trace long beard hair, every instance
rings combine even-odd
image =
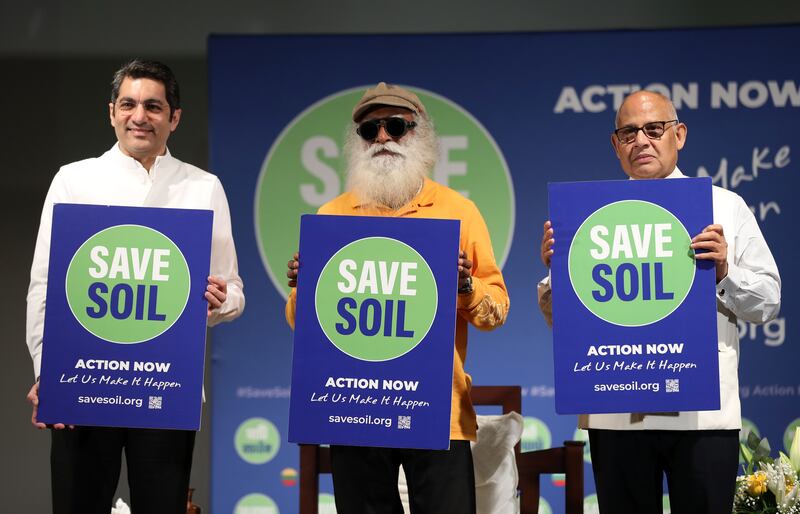
[[[371,144],[360,137],[352,125],[348,129],[344,150],[347,161],[347,189],[355,194],[361,203],[387,207],[396,211],[409,202],[421,190],[425,177],[429,176],[436,163],[438,155],[438,143],[431,120],[424,116],[417,116],[415,120],[418,125],[401,138],[399,142],[391,141],[384,144]],[[391,151],[393,155],[375,155],[384,150]]]

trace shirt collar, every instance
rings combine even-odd
[[[686,177],[676,165],[676,167],[671,174],[664,178],[670,178],[668,179],[675,178],[684,178]]]
[[[147,170],[135,159],[123,153],[119,147],[118,141],[106,154],[111,157],[122,167],[129,170],[140,170],[147,173]],[[159,170],[164,170],[173,167],[177,160],[172,156],[168,148],[166,148],[165,154],[157,156],[151,169],[149,174],[151,179],[154,180]]]
[[[684,178],[686,177],[677,166],[676,166],[674,170],[668,175],[664,178],[668,179],[679,178]],[[634,178],[630,177],[629,176],[629,180],[635,180]]]

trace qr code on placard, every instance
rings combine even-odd
[[[398,429],[411,429],[411,416],[398,416]]]
[[[680,392],[679,391],[679,379],[666,379],[665,384],[665,392],[670,393]]]
[[[148,405],[148,409],[161,409],[162,407],[162,397],[160,396],[150,396],[149,399]]]

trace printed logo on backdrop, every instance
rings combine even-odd
[[[544,498],[540,496],[539,501],[538,514],[552,514],[552,509],[550,505],[545,498]]]
[[[426,336],[436,315],[438,300],[436,282],[428,263],[417,251],[401,241],[383,237],[370,237],[350,243],[334,254],[324,267],[317,283],[315,304],[318,321],[328,339],[342,352],[356,359],[374,362],[392,360],[405,354],[417,346]],[[376,255],[392,255],[394,260],[390,262],[374,260]],[[376,336],[382,343],[376,345]]]
[[[318,514],[337,514],[335,503],[335,498],[332,494],[326,493],[320,493],[318,501]]]
[[[268,496],[258,493],[252,493],[241,498],[236,504],[233,511],[233,514],[279,514],[279,510],[275,502]]]
[[[598,502],[596,494],[591,494],[584,497],[584,514],[600,514]]]
[[[791,446],[797,427],[800,427],[800,418],[797,418],[788,425],[784,433],[783,439],[785,452],[788,454],[790,451]]]
[[[671,507],[668,494],[663,494],[662,499],[662,514],[671,514]]]
[[[686,252],[692,240],[682,223],[669,211],[653,203],[635,200],[627,200],[606,205],[589,216],[578,229],[569,250],[568,270],[573,289],[586,308],[596,316],[610,323],[628,327],[648,325],[663,319],[682,304],[693,284],[695,265],[692,251]],[[631,220],[648,220],[646,224],[631,224]]]
[[[351,118],[352,109],[368,86],[340,91],[318,101],[299,114],[286,126],[270,148],[260,171],[254,202],[254,223],[260,254],[267,272],[275,287],[286,297],[289,291],[285,277],[286,260],[298,249],[299,219],[302,214],[315,213],[319,207],[345,191],[344,164],[342,149]],[[432,118],[440,139],[439,161],[431,176],[434,180],[460,192],[476,203],[482,214],[492,237],[493,247],[498,264],[502,267],[509,253],[514,227],[514,191],[510,173],[502,152],[487,129],[464,108],[444,96],[417,88],[411,88],[418,94]]]
[[[67,270],[65,288],[69,307],[78,322],[90,333],[111,343],[130,344],[145,342],[166,332],[180,317],[187,303],[190,287],[190,277],[188,265],[181,251],[172,240],[157,230],[139,225],[117,225],[97,232],[84,242],[74,254]]]
[[[574,441],[580,441],[584,442],[583,453],[583,460],[587,463],[591,464],[591,457],[590,444],[588,436],[588,431],[584,429],[577,428],[574,433],[573,438]]]
[[[297,486],[298,473],[296,469],[292,468],[285,468],[281,470],[280,477],[282,485],[288,487]]]
[[[237,430],[234,437],[234,445],[239,456],[245,461],[251,464],[263,464],[272,460],[278,452],[280,448],[280,435],[275,425],[270,421],[266,419],[257,417],[248,419],[241,424]]]
[[[526,416],[524,418],[523,431],[521,439],[521,445],[522,451],[533,451],[550,448],[552,444],[552,438],[550,430],[546,424],[540,419]]]

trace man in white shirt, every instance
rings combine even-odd
[[[238,317],[244,308],[243,284],[239,276],[227,199],[221,184],[215,176],[171,156],[165,143],[178,125],[181,115],[179,88],[172,71],[160,62],[133,60],[117,71],[113,78],[109,114],[118,142],[102,156],[69,164],[61,168],[53,179],[44,204],[31,272],[28,296],[26,338],[33,362],[36,380],[27,397],[33,405],[32,422],[39,429],[47,428],[37,418],[38,394],[53,205],[57,203],[207,209],[214,211],[210,273],[206,293],[209,326]],[[53,512],[57,514],[107,514],[110,510],[120,471],[121,453],[125,451],[133,512],[151,514],[185,514],[195,431],[134,429],[52,425],[51,468]]]
[[[715,186],[713,190],[713,223],[692,239],[691,248],[705,252],[696,254],[697,259],[713,261],[716,273],[717,323],[720,375],[721,410],[667,413],[581,414],[578,425],[589,430],[590,446],[599,506],[602,514],[650,514],[662,512],[663,477],[666,473],[672,511],[677,513],[730,514],[732,507],[738,463],[738,434],[741,427],[741,412],[738,394],[738,361],[739,347],[737,318],[754,323],[764,323],[777,316],[780,305],[780,279],[776,264],[749,208],[737,194]],[[677,119],[675,108],[666,97],[654,92],[640,91],[629,95],[620,107],[611,141],[622,168],[631,179],[684,178],[677,166],[678,152],[686,143],[687,127]],[[548,323],[552,325],[550,281],[548,277],[538,284],[539,305]],[[554,251],[555,237],[549,221],[545,223],[541,247],[541,260],[548,268]]]

